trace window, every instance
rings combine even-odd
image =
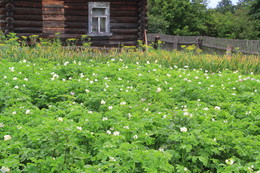
[[[110,3],[108,2],[89,2],[89,20],[88,35],[93,36],[110,36],[113,34],[111,33],[110,32]]]

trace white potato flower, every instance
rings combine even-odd
[[[134,139],[138,139],[138,135],[134,135],[133,137]]]
[[[82,127],[78,126],[77,128],[76,126],[76,129],[82,131]]]
[[[27,116],[30,112],[29,108],[28,110],[26,110],[25,114],[27,114]]]
[[[226,164],[231,165],[235,164],[234,163],[234,160],[232,159],[227,159],[225,160]]]
[[[121,102],[120,105],[126,105],[126,102]]]
[[[11,135],[4,135],[4,141],[11,140],[12,139]]]
[[[109,157],[109,161],[115,161],[117,160],[113,157]]]
[[[116,131],[112,134],[115,136],[119,136],[120,134],[120,132]]]
[[[5,173],[10,172],[10,168],[3,166],[2,167],[0,170],[2,173]]]
[[[101,100],[101,104],[104,105],[106,102],[103,100]]]
[[[157,88],[156,92],[158,93],[162,91],[163,90],[159,87],[160,88]]]
[[[180,130],[182,132],[187,132],[187,128],[185,127],[181,127]]]
[[[58,121],[61,122],[63,122],[63,118],[62,117],[58,117]]]
[[[222,109],[218,106],[215,106],[214,109],[216,110],[220,110]]]
[[[102,119],[103,121],[107,121],[109,119],[107,117],[103,117]]]

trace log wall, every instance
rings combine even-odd
[[[6,30],[7,23],[6,22],[7,15],[6,1],[12,1],[13,7],[13,31],[19,35],[40,35],[46,37],[53,37],[57,32],[61,33],[61,36],[67,38],[79,37],[82,35],[87,35],[88,31],[88,2],[92,1],[94,0],[25,0],[21,1],[13,0],[0,0],[0,25],[2,30]],[[110,2],[110,30],[113,34],[112,36],[92,37],[91,40],[93,46],[106,46],[108,47],[113,46],[132,45],[136,45],[138,40],[144,37],[143,33],[146,26],[146,6],[147,0],[95,0],[95,2]]]
[[[66,21],[64,14],[64,1],[58,0],[42,0],[42,10],[43,16],[42,14],[43,26],[43,34],[46,35],[58,33],[63,34],[65,33],[65,19]]]
[[[4,32],[6,28],[6,2],[7,4],[6,0],[0,0],[0,29]]]
[[[19,35],[27,36],[30,35],[38,35],[42,34],[42,29],[43,25],[42,20],[42,1],[40,0],[23,0],[21,1],[13,0],[14,12],[14,32],[18,34]]]

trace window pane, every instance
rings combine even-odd
[[[97,16],[98,15],[105,15],[105,10],[107,9],[103,8],[92,8],[92,14]]]
[[[98,18],[93,17],[92,20],[92,32],[98,32]]]
[[[100,32],[106,32],[106,17],[101,17],[100,20]]]

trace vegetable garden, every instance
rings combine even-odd
[[[260,113],[259,60],[256,56],[249,58],[242,55],[236,55],[231,58],[185,52],[176,52],[152,51],[148,53],[131,51],[121,52],[114,51],[109,54],[91,50],[82,50],[76,51],[53,46],[45,48],[38,44],[35,48],[16,46],[2,46],[0,64],[0,168],[1,172],[156,172],[259,172],[260,166],[259,118]]]

